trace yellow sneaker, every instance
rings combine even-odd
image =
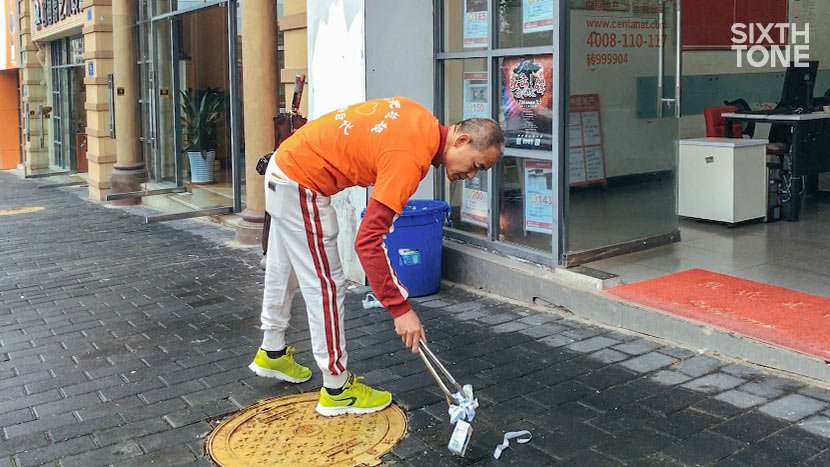
[[[301,383],[307,381],[311,378],[311,370],[307,367],[298,364],[293,357],[294,349],[292,346],[287,346],[285,355],[275,359],[269,358],[265,350],[259,348],[254,360],[248,367],[259,376],[278,379],[284,381],[294,383]]]
[[[321,388],[319,401],[315,411],[324,416],[334,416],[344,414],[365,414],[379,411],[389,406],[392,400],[391,392],[376,390],[361,382],[363,378],[350,374],[341,393],[334,396],[330,395],[325,387]]]

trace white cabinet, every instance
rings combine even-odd
[[[680,140],[678,186],[678,212],[680,216],[732,223],[764,217],[766,210],[766,140],[722,138],[695,138]]]

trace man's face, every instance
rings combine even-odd
[[[444,164],[447,177],[450,181],[465,180],[474,177],[479,170],[487,170],[496,164],[501,154],[500,148],[495,146],[481,150],[473,148],[471,144],[469,135],[464,134],[460,134],[453,141],[446,154]]]

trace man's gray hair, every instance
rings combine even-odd
[[[504,142],[505,142],[503,132],[500,126],[495,120],[487,118],[470,118],[457,123],[458,131],[469,134],[471,138],[470,143],[473,148],[480,150],[484,150],[493,147],[499,148],[500,153],[503,152]]]

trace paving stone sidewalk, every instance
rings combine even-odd
[[[318,389],[319,373],[303,385],[282,385],[254,376],[246,367],[262,335],[257,328],[263,276],[257,252],[229,246],[233,231],[200,220],[147,225],[130,210],[108,208],[79,196],[83,189],[36,190],[36,184],[0,171],[0,209],[42,205],[44,211],[0,217],[0,466],[210,465],[202,445],[213,421],[265,398]],[[361,286],[348,293],[346,326],[352,371],[366,375],[366,381],[392,391],[409,416],[409,435],[383,460],[390,465],[655,465],[830,465],[830,392],[819,387],[699,353],[570,319],[563,310],[536,310],[448,286],[435,296],[416,299],[415,307],[425,324],[432,346],[462,382],[474,384],[481,405],[467,458],[451,457],[445,448],[449,435],[445,405],[421,361],[401,346],[386,313],[360,308]],[[298,300],[288,340],[298,347],[297,360],[312,365],[303,307]],[[534,433],[531,443],[509,448],[498,462],[491,456],[504,431],[527,429]]]

